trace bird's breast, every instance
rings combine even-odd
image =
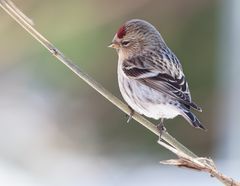
[[[134,79],[128,78],[125,74],[122,69],[121,62],[119,62],[118,67],[118,82],[120,91],[124,99],[131,108],[137,112],[146,116],[149,117],[156,119],[163,118],[172,118],[178,115],[178,111],[174,107],[174,106],[170,104],[170,98],[164,94],[149,87]]]

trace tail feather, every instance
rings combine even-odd
[[[187,110],[183,110],[182,115],[193,127],[198,128],[205,130],[207,130],[201,123],[199,120],[191,111]]]
[[[191,102],[190,105],[192,108],[200,112],[202,112],[202,108],[198,106],[198,105],[193,102]]]

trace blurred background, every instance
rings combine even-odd
[[[92,186],[149,185],[153,186],[158,185],[221,185],[218,181],[206,174],[159,164],[160,160],[175,158],[175,156],[157,144],[157,137],[133,120],[127,125],[125,115],[86,84],[52,56],[0,8],[0,166],[0,185],[11,186],[66,186],[88,185]],[[39,31],[80,67],[117,96],[122,98],[118,89],[116,72],[117,62],[117,55],[114,50],[107,48],[119,26],[129,19],[135,18],[146,19],[158,28],[168,45],[180,59],[189,82],[193,100],[203,108],[203,113],[196,113],[208,129],[207,133],[193,128],[181,117],[166,121],[165,125],[170,133],[199,156],[212,157],[221,171],[234,178],[240,179],[240,152],[238,135],[240,128],[238,124],[240,111],[239,104],[240,84],[238,78],[240,67],[239,59],[240,27],[240,0],[221,1],[213,0],[183,0],[159,1],[149,0],[129,1],[94,0],[86,1],[68,0],[37,1],[31,0],[15,0],[16,5],[35,22],[35,27]]]

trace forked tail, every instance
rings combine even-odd
[[[203,130],[207,130],[201,123],[197,117],[189,110],[183,110],[182,115],[193,127],[203,129]]]

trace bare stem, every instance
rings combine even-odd
[[[77,66],[69,59],[65,57],[63,53],[61,52],[35,29],[33,27],[33,22],[26,16],[16,7],[12,1],[8,0],[0,0],[0,7],[6,11],[11,17],[40,43],[55,57],[64,64],[78,76],[99,93],[117,107],[128,115],[131,112],[127,105],[120,100],[107,90],[100,84],[83,71]],[[197,155],[196,155],[179,142],[167,132],[165,132],[161,135],[163,140],[158,143],[180,157],[183,157],[194,162],[198,164],[203,164],[199,159]],[[136,113],[132,116],[135,120],[155,134],[159,136],[159,132],[154,124],[149,121],[140,115]],[[226,185],[231,185],[238,182],[234,182],[231,178],[227,179],[228,177],[224,176],[225,180],[224,181],[220,175],[216,173],[218,173],[215,168],[211,173],[218,179]],[[206,163],[205,167],[206,166],[211,166]]]

